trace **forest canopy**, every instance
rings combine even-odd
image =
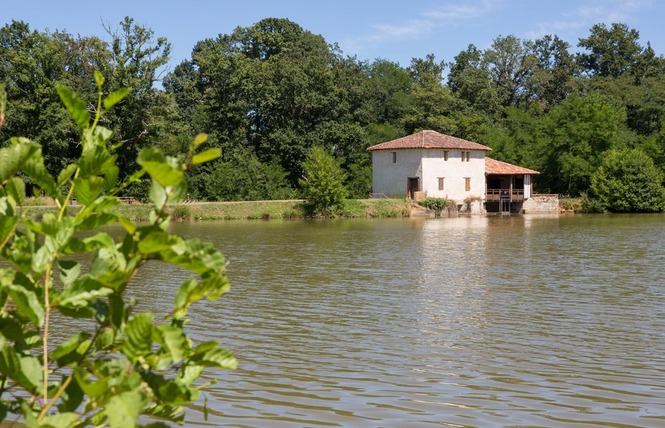
[[[407,67],[383,58],[367,61],[344,55],[335,44],[287,19],[271,18],[195,44],[189,59],[164,72],[170,53],[170,43],[127,17],[116,29],[106,28],[109,38],[32,30],[27,22],[13,21],[0,29],[0,78],[7,90],[6,120],[0,134],[0,144],[5,145],[11,136],[25,136],[42,145],[47,168],[55,173],[78,157],[77,127],[62,106],[55,89],[56,84],[68,85],[92,106],[96,95],[93,74],[96,69],[106,76],[109,93],[127,86],[131,94],[104,118],[103,125],[113,131],[121,173],[127,176],[137,170],[136,155],[143,147],[156,146],[171,156],[185,151],[192,138],[200,132],[208,133],[210,145],[221,149],[223,156],[197,170],[189,179],[190,198],[200,200],[237,200],[282,199],[302,196],[303,163],[314,146],[327,150],[344,170],[349,197],[364,198],[371,190],[371,160],[366,147],[428,128],[487,145],[493,158],[541,171],[535,183],[536,192],[577,196],[592,192],[593,177],[611,152],[637,150],[652,159],[659,177],[665,176],[665,58],[639,39],[639,31],[620,23],[594,25],[575,47],[553,34],[526,41],[511,35],[497,37],[487,50],[471,45],[447,62],[433,55],[413,59]],[[126,190],[128,196],[147,197],[148,183],[139,183]]]

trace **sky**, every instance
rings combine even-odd
[[[255,0],[246,2],[237,0],[188,0],[184,1],[124,0],[99,1],[81,0],[5,0],[0,8],[0,26],[15,20],[27,22],[33,30],[62,30],[75,35],[100,37],[109,40],[103,25],[116,29],[125,16],[131,16],[136,23],[152,29],[156,37],[165,36],[172,44],[170,68],[190,58],[192,49],[198,41],[232,33],[236,27],[248,27],[264,18],[287,18],[312,33],[322,35],[329,44],[337,43],[343,54],[365,61],[384,59],[408,66],[413,58],[422,58],[431,53],[439,61],[453,62],[455,56],[472,44],[482,50],[490,47],[494,38],[512,35],[524,40],[534,40],[548,34],[557,35],[575,48],[580,38],[587,38],[594,23],[623,23],[640,32],[640,43],[645,47],[648,41],[659,56],[665,54],[665,1],[657,0],[402,0]]]

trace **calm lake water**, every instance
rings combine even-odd
[[[579,216],[551,217],[523,216],[414,220],[274,221],[189,223],[173,225],[177,233],[214,242],[228,258],[232,290],[218,301],[195,305],[190,330],[196,340],[219,340],[238,357],[240,365],[236,371],[206,372],[219,382],[207,389],[208,421],[203,418],[203,400],[188,410],[186,426],[281,427],[586,426],[665,426],[665,215]],[[146,283],[138,297],[140,303],[154,310],[167,309],[184,274],[156,264],[139,278]]]

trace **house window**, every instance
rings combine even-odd
[[[466,154],[466,162],[469,162],[470,160],[470,151],[467,151]]]
[[[465,177],[465,191],[470,191],[471,189],[471,178],[469,177]]]
[[[438,177],[438,190],[444,190],[444,177]]]
[[[462,151],[461,154],[461,161],[464,162],[469,162],[470,158],[470,152],[468,151]]]
[[[397,152],[392,152],[392,163],[396,163],[397,159]]]
[[[449,152],[447,150],[443,152],[443,155],[444,161],[448,161],[448,156]]]

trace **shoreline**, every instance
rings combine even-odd
[[[213,202],[190,202],[172,205],[168,208],[172,221],[180,221],[241,220],[307,219],[302,204],[304,200],[278,200],[274,201],[235,201]],[[386,199],[355,199],[347,200],[344,212],[333,218],[388,218],[409,217],[411,208],[410,201],[403,199]],[[117,207],[117,212],[136,222],[147,221],[153,205],[138,203],[124,203]],[[57,209],[54,205],[32,205],[23,207],[27,217],[39,221],[44,213]],[[66,209],[71,210],[77,209],[76,205],[71,205]]]

